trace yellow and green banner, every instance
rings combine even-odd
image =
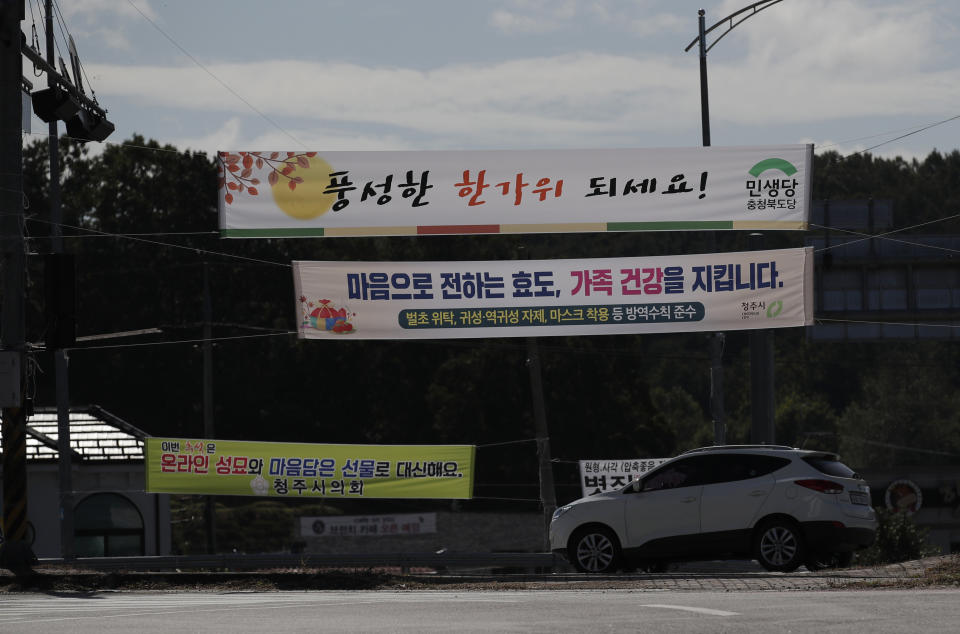
[[[146,438],[146,492],[156,493],[290,497],[403,498],[471,499],[473,490],[475,445],[351,445],[280,443],[169,438]]]

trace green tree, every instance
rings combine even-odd
[[[956,392],[957,376],[955,356],[952,350],[938,344],[912,344],[886,345],[891,353],[885,363],[864,370],[861,394],[846,407],[837,425],[842,453],[848,463],[860,466],[899,464],[934,464],[955,461],[960,452],[960,395]]]
[[[202,432],[202,269],[209,269],[213,309],[215,418],[218,437],[254,440],[367,443],[452,442],[478,444],[483,480],[527,486],[518,497],[533,498],[537,480],[526,347],[523,339],[397,342],[383,341],[298,341],[295,336],[291,260],[465,260],[624,257],[748,249],[747,232],[685,232],[406,237],[306,240],[222,240],[217,228],[217,171],[212,158],[135,137],[96,154],[67,138],[61,142],[63,208],[66,250],[77,255],[80,336],[159,327],[156,336],[88,341],[70,352],[72,402],[99,404],[155,435],[199,436]],[[634,336],[546,337],[540,339],[544,393],[553,454],[558,460],[667,456],[711,440],[709,362],[706,336],[695,333]],[[790,443],[826,443],[831,430],[843,437],[957,454],[957,352],[952,346],[876,343],[825,344],[808,340],[801,328],[775,332],[778,440]],[[922,161],[827,153],[815,157],[814,198],[893,198],[898,226],[911,227],[949,216],[960,199],[960,152],[934,153]],[[749,442],[750,424],[749,346],[746,332],[727,332],[723,362],[728,442]],[[24,148],[25,186],[31,254],[49,251],[47,143],[38,141]],[[30,341],[43,341],[39,258],[30,258]],[[852,464],[907,459],[879,445],[838,445]],[[40,353],[37,402],[53,402],[51,361]],[[767,248],[796,247],[808,235],[798,232],[766,232]],[[913,232],[957,232],[960,224],[955,221],[918,226]],[[151,346],[107,347],[137,343]]]

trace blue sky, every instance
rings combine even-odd
[[[293,0],[255,3],[239,0],[60,0],[63,20],[76,42],[88,81],[117,128],[109,142],[120,143],[135,134],[192,150],[327,150],[530,149],[698,146],[701,142],[698,55],[683,49],[697,34],[697,8],[706,9],[708,26],[752,2],[743,0]],[[714,145],[758,145],[807,142],[848,155],[960,114],[960,71],[956,66],[960,4],[950,0],[785,0],[748,19],[721,40],[708,56],[712,140]],[[874,155],[913,157],[960,148],[959,118],[874,149]],[[44,41],[38,0],[29,0],[24,31],[30,36],[33,13]],[[35,119],[29,141],[46,133],[46,125]]]

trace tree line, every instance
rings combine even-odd
[[[203,268],[209,271],[212,305],[214,418],[217,437],[222,439],[326,443],[461,443],[478,445],[478,493],[536,499],[537,473],[526,343],[514,338],[429,341],[298,341],[296,334],[291,260],[468,260],[620,257],[748,249],[743,232],[692,232],[225,240],[218,235],[216,166],[212,157],[136,137],[95,154],[67,137],[60,140],[64,247],[77,258],[77,335],[97,335],[157,328],[158,334],[81,341],[70,352],[70,397],[73,405],[98,404],[154,436],[203,437]],[[776,439],[779,443],[838,451],[855,466],[955,461],[960,452],[958,353],[943,342],[823,343],[808,340],[803,328],[775,330]],[[661,335],[550,337],[540,338],[545,404],[558,481],[569,488],[577,459],[661,457],[711,443],[709,352],[706,333]],[[928,233],[960,233],[957,219],[934,222],[954,214],[960,194],[960,152],[933,153],[921,161],[826,153],[814,157],[814,199],[891,198],[897,225]],[[746,332],[729,332],[723,356],[727,442],[750,441],[749,350]],[[36,142],[24,148],[24,186],[30,254],[50,252],[47,142]],[[28,267],[28,340],[43,342],[43,258],[31,256]],[[38,352],[36,404],[54,403],[52,360]],[[809,232],[768,232],[767,248],[802,246]]]

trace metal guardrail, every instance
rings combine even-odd
[[[38,567],[68,566],[73,568],[109,571],[127,570],[132,571],[239,570],[254,570],[302,568],[364,568],[397,567],[406,570],[413,568],[449,569],[454,568],[552,568],[560,563],[553,553],[460,553],[456,552],[416,553],[327,554],[229,554],[177,556],[104,557],[78,558],[68,561],[56,558],[40,558]]]

